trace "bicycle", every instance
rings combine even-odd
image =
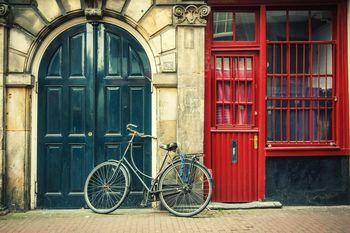
[[[213,181],[211,174],[207,168],[199,162],[199,158],[204,155],[202,153],[186,154],[180,153],[176,143],[164,144],[160,145],[160,148],[167,150],[158,173],[154,178],[140,171],[135,164],[132,151],[133,139],[138,136],[142,138],[155,138],[150,135],[145,135],[135,130],[138,126],[131,124],[127,124],[127,131],[131,133],[131,137],[120,160],[109,160],[98,165],[90,172],[85,183],[84,190],[85,201],[92,211],[99,213],[106,214],[114,211],[119,208],[130,192],[130,180],[131,176],[130,169],[140,181],[145,189],[143,201],[141,203],[142,206],[147,206],[150,201],[161,201],[162,205],[171,213],[177,216],[184,217],[190,217],[198,214],[206,208],[210,201],[212,195]],[[151,178],[151,185],[148,187],[141,177]],[[126,157],[127,152],[131,147],[130,162]],[[174,154],[173,159],[169,154]]]

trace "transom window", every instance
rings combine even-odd
[[[335,42],[332,37],[332,18],[333,12],[326,10],[319,11],[305,10],[280,10],[276,11],[267,11],[267,99],[267,139],[269,143],[275,142],[300,143],[329,143],[334,141],[334,103],[336,99],[334,95],[335,51]]]
[[[216,41],[255,41],[255,12],[228,12],[222,11],[224,12],[213,12],[213,40]]]

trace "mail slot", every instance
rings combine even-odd
[[[233,140],[232,143],[232,162],[233,164],[237,163],[237,154],[238,152],[237,147],[238,145],[236,140]]]

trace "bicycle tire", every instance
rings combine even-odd
[[[201,164],[197,162],[192,162],[188,160],[183,163],[179,161],[165,169],[159,180],[159,190],[165,190],[170,187],[180,189],[173,194],[173,193],[169,191],[161,191],[159,195],[161,202],[168,211],[176,216],[183,217],[191,217],[196,215],[203,211],[207,206],[211,199],[213,188],[213,183],[211,175],[207,168]],[[191,186],[190,190],[185,190],[185,184],[179,184],[180,179],[179,176],[181,166],[195,167],[195,169],[191,168],[192,169],[189,175],[189,180],[192,176],[194,179],[203,176],[203,181],[201,182],[196,181],[197,183],[190,184],[190,182],[183,182]],[[198,172],[193,175],[192,171]]]
[[[119,166],[117,162],[106,161],[98,165],[92,170],[88,176],[84,186],[84,197],[86,202],[90,209],[96,213],[105,214],[112,212],[118,208],[122,204],[129,192],[130,184],[129,173],[126,167],[122,163],[119,167],[119,171],[117,173],[115,169]]]

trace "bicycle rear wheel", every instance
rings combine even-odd
[[[196,162],[186,161],[185,163],[177,162],[166,169],[160,178],[159,183],[159,188],[160,192],[159,196],[162,203],[168,211],[177,216],[186,217],[190,217],[198,214],[206,208],[210,201],[212,194],[213,185],[211,176],[208,170],[202,165]]]
[[[109,161],[100,164],[94,168],[88,176],[84,188],[84,194],[85,200],[90,209],[97,213],[107,214],[117,209],[121,205],[128,193],[130,180],[126,169],[122,164],[117,171],[118,163]]]

